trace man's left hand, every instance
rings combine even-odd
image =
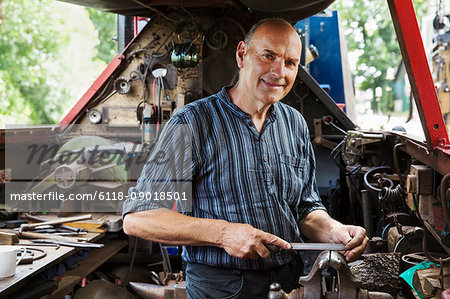
[[[308,214],[305,218],[300,221],[299,226],[301,233],[309,239],[315,242],[330,243],[340,243],[346,245],[346,250],[344,254],[348,263],[357,260],[361,255],[363,253],[368,242],[365,229],[361,227],[352,225],[345,225],[329,216],[327,212],[323,210],[315,210]]]
[[[366,232],[364,228],[358,226],[350,225],[345,225],[341,224],[334,228],[333,229],[333,242],[338,243],[342,243],[346,245],[346,250],[344,254],[347,262],[351,262],[357,260],[361,255],[363,253],[368,242],[368,237],[366,236]]]

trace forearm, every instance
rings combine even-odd
[[[223,220],[204,219],[187,216],[165,208],[131,213],[126,215],[124,219],[124,230],[126,234],[153,241],[166,244],[201,246],[221,246],[222,241],[227,222]]]
[[[284,249],[291,249],[291,245],[278,237],[255,228],[248,224],[232,223],[222,220],[196,218],[188,216],[163,208],[153,210],[130,213],[125,216],[124,221],[124,230],[126,234],[161,243],[168,244],[192,246],[214,246],[222,248],[230,255],[239,258],[249,258],[256,259],[261,257],[265,258],[269,256],[270,252],[265,245],[274,245]]]
[[[314,242],[331,243],[335,242],[335,236],[333,232],[337,227],[342,226],[342,223],[330,217],[328,213],[322,210],[315,210],[307,215],[305,218],[300,221],[299,226],[302,235],[306,236],[310,240]]]
[[[345,225],[333,219],[323,210],[317,210],[310,213],[299,223],[299,227],[302,234],[312,241],[326,243],[341,243],[346,245],[346,249],[345,253],[346,259],[349,262],[356,260],[364,251],[368,241],[366,234],[364,229],[358,226],[350,225]]]

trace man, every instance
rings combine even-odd
[[[303,266],[288,242],[302,242],[302,236],[314,242],[344,243],[346,248],[345,254],[347,261],[353,261],[361,255],[368,241],[363,228],[340,223],[329,216],[320,201],[315,180],[315,163],[306,123],[298,111],[279,102],[290,90],[296,78],[301,51],[301,42],[293,27],[283,19],[267,19],[256,24],[237,48],[236,58],[240,73],[238,84],[229,89],[225,88],[217,94],[190,104],[179,110],[168,123],[175,124],[187,124],[192,127],[192,198],[192,213],[181,214],[166,208],[140,203],[126,202],[124,206],[124,231],[128,234],[166,244],[184,245],[183,258],[187,263],[187,290],[189,298],[266,298],[269,284],[275,281],[280,283],[287,292],[296,287]],[[145,183],[139,181],[136,188],[129,191],[152,192]],[[275,245],[285,250],[275,253],[269,251],[266,245]],[[151,167],[144,168],[142,176],[148,178],[153,175]]]

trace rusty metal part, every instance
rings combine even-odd
[[[420,251],[421,247],[421,243],[424,233],[423,229],[419,227],[411,226],[403,226],[399,223],[395,226],[390,228],[388,234],[388,248],[390,252],[399,252],[403,254]]]
[[[344,139],[342,155],[344,162],[349,166],[359,163],[365,152],[365,146],[368,144],[379,142],[385,139],[385,135],[380,133],[367,133],[353,130],[349,130],[346,135]]]
[[[450,215],[449,213],[447,199],[446,194],[448,189],[447,184],[447,182],[450,177],[450,173],[447,173],[441,181],[440,188],[440,194],[442,209],[443,210],[445,219],[448,227],[450,227]]]
[[[314,138],[313,140],[314,144],[319,145],[321,145],[330,149],[334,149],[336,147],[337,143],[330,141],[327,139],[323,138],[322,133],[322,119],[314,119]]]
[[[299,284],[302,285],[300,293],[302,294],[304,299],[337,298],[392,298],[392,296],[386,293],[376,292],[368,292],[370,291],[360,289],[361,281],[351,273],[343,256],[337,252],[333,251],[323,251],[317,258],[309,275],[300,277]],[[322,284],[322,271],[328,268],[329,267],[337,271],[337,286],[330,291],[327,291]]]
[[[113,86],[115,90],[116,91],[120,94],[128,94],[131,90],[131,83],[129,79],[123,77],[119,77],[121,78],[118,78],[114,81]]]
[[[417,253],[412,253],[403,255],[401,258],[402,262],[411,267],[414,266],[415,266],[421,262],[426,261],[427,261],[427,257],[425,256],[424,252],[415,252]]]
[[[430,166],[432,168],[436,171],[443,175],[450,173],[450,155],[444,151],[439,150],[433,151],[429,151],[423,143],[403,135],[401,132],[394,132],[393,130],[392,134],[399,135],[405,145],[406,146],[399,148],[426,165]]]
[[[335,251],[346,251],[345,244],[327,243],[290,243],[292,247],[291,250],[298,250],[300,251],[305,250],[324,251],[322,250]],[[273,252],[277,252],[281,251],[281,248],[275,245],[265,245],[269,250]]]

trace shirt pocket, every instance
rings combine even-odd
[[[284,200],[291,204],[296,204],[301,196],[304,185],[304,177],[306,161],[302,159],[284,154],[279,154],[279,161],[280,159],[279,168],[279,172],[280,192]]]

